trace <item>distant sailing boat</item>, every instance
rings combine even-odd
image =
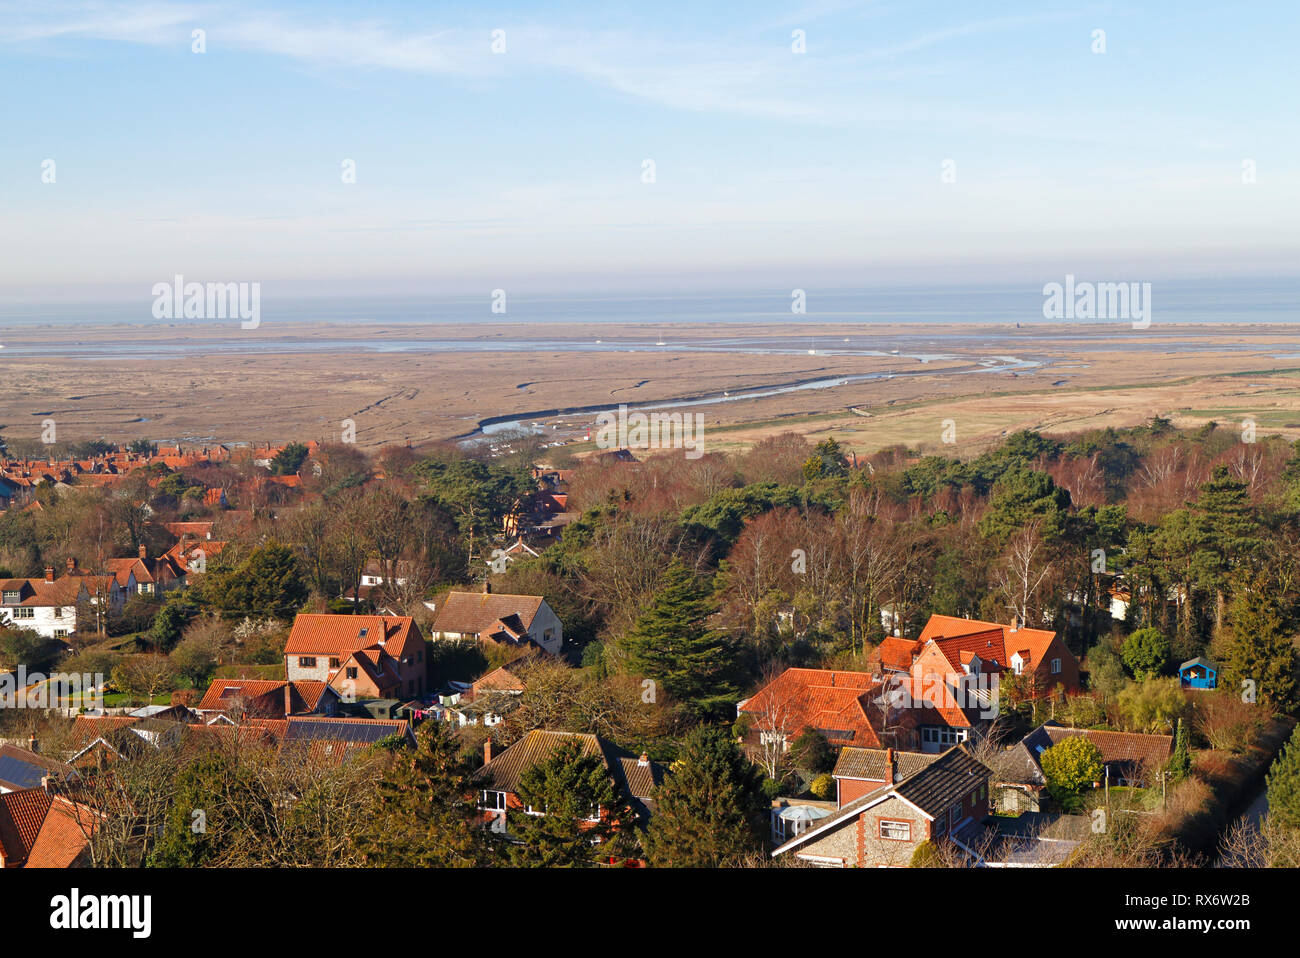
[[[663,337],[662,329],[660,329],[659,332],[658,340],[656,344],[658,346],[665,346],[666,344]]]
[[[813,345],[813,340],[810,339],[810,347],[807,351],[808,355],[816,355],[816,350]]]

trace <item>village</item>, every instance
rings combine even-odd
[[[1049,592],[1042,510],[1033,509],[1007,541],[1006,619],[978,616],[998,606],[978,596],[962,615],[932,611],[920,569],[910,576],[878,491],[864,528],[809,535],[797,525],[823,521],[817,498],[838,489],[831,521],[890,465],[789,438],[729,468],[770,472],[771,480],[736,486],[718,455],[686,458],[704,498],[679,510],[703,551],[669,547],[672,530],[636,511],[683,502],[681,451],[640,457],[622,448],[555,469],[521,438],[509,459],[390,447],[371,459],[340,443],[162,448],[145,441],[66,458],[0,460],[3,663],[0,762],[0,861],[6,867],[281,862],[245,822],[220,841],[208,836],[230,794],[198,799],[189,776],[231,763],[264,769],[299,806],[327,779],[359,790],[336,813],[349,824],[337,861],[375,863],[393,852],[363,841],[383,821],[403,817],[402,770],[442,755],[447,819],[415,841],[472,848],[477,864],[1028,868],[1193,861],[1198,854],[1262,855],[1256,834],[1198,835],[1182,804],[1199,788],[1227,812],[1289,734],[1284,682],[1238,697],[1205,649],[1180,661],[1157,627],[1131,628],[1130,607],[1164,626],[1188,615],[1180,585],[1096,569]],[[701,809],[691,787],[693,761],[727,779],[735,807]],[[1073,651],[1085,626],[1103,635],[1128,620],[1110,658]],[[687,840],[693,815],[732,819],[713,849]],[[804,588],[829,588],[833,562],[874,562],[818,603]],[[711,590],[699,573],[711,538],[730,543]],[[592,615],[594,583],[637,597]],[[850,560],[822,554],[827,538],[848,533]],[[1011,447],[1036,446],[1036,465],[1047,465],[1050,444],[1030,434]],[[914,457],[897,461],[913,482],[936,465]],[[1039,501],[1070,502],[1045,487]],[[159,804],[142,811],[142,788]]]

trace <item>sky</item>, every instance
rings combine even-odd
[[[585,292],[1038,281],[1068,273],[1105,279],[1294,276],[1300,263],[1300,125],[1295,122],[1294,38],[1300,34],[1300,4],[1285,0],[1230,7],[1211,2],[900,2],[578,3],[0,2],[0,301],[33,302],[114,296],[169,280],[272,282],[302,295],[409,293],[461,294],[498,288],[578,294]]]

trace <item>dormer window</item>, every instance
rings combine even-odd
[[[4,604],[16,604],[21,601],[21,591],[17,590],[4,590],[3,592],[2,599]]]
[[[359,638],[366,638],[368,633],[368,628],[364,627],[360,629]]]

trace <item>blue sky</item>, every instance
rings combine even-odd
[[[0,3],[0,210],[0,296],[11,301],[101,295],[170,278],[265,281],[308,294],[379,291],[459,294],[495,287],[574,293],[675,287],[703,289],[1039,280],[1069,272],[1118,277],[1295,275],[1300,253],[1300,135],[1295,119],[1294,40],[1300,33],[1300,5],[1282,1],[1234,7],[1198,2],[853,2],[696,4],[138,3]],[[206,30],[206,53],[192,53],[192,30]],[[345,159],[356,161],[357,183],[340,181]],[[492,30],[505,30],[505,53],[492,53]],[[792,52],[792,31],[805,31],[806,53]],[[1106,53],[1093,53],[1093,30],[1105,30]],[[55,183],[41,183],[44,160],[55,160]],[[1243,183],[1242,161],[1255,162],[1257,182]],[[642,183],[643,160],[655,161],[655,183]],[[954,162],[956,182],[943,182],[944,161]]]

